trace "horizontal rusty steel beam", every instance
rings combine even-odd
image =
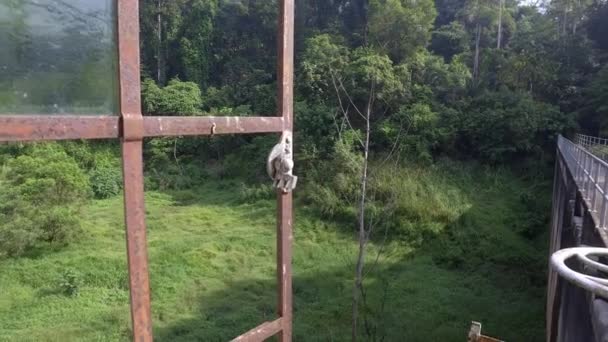
[[[270,322],[266,322],[255,328],[239,336],[232,340],[232,342],[258,342],[263,341],[279,333],[282,329],[282,319],[281,318]]]
[[[279,117],[255,117],[215,116],[193,117],[155,116],[148,116],[144,118],[144,136],[149,137],[199,135],[228,134],[259,133],[265,133],[282,132],[283,128],[283,118]]]
[[[68,115],[0,115],[0,142],[17,141],[60,140],[89,139],[106,139],[122,137],[121,117],[108,115],[90,116]],[[209,116],[188,117],[172,116],[143,116],[144,137],[181,136],[188,136],[222,134],[270,133],[283,131],[285,120],[281,117],[261,117]]]
[[[0,115],[0,141],[22,141],[45,140],[99,139],[119,137],[119,124],[120,118],[117,116],[84,116],[64,115],[60,116],[50,115]]]

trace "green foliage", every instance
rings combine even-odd
[[[457,21],[453,21],[446,25],[440,27],[433,31],[431,47],[432,51],[442,56],[447,60],[451,60],[453,56],[469,51],[469,36],[463,24]]]
[[[536,101],[528,95],[509,91],[503,90],[498,92],[488,92],[474,99],[461,119],[462,124],[460,134],[463,149],[485,160],[496,162],[505,162],[521,155],[540,154],[544,146],[555,140],[558,133],[574,128],[573,119],[562,113],[554,106]]]
[[[487,331],[511,342],[525,335],[528,342],[544,341],[544,285],[530,282],[530,272],[544,278],[546,245],[533,243],[513,232],[513,216],[531,210],[519,205],[518,194],[529,186],[508,173],[485,171],[458,162],[447,168],[405,166],[403,181],[409,188],[403,192],[404,205],[423,210],[419,216],[424,218],[430,213],[434,221],[458,219],[458,213],[468,216],[469,225],[451,225],[454,233],[462,232],[480,239],[452,241],[446,234],[443,248],[412,249],[407,244],[389,239],[383,244],[383,229],[377,230],[367,250],[370,256],[367,265],[368,302],[373,309],[385,307],[381,315],[371,315],[372,320],[385,322],[380,332],[389,341],[456,341],[463,335],[472,317],[482,317]],[[276,234],[274,201],[241,202],[237,184],[222,182],[177,192],[147,192],[146,197],[151,289],[154,300],[155,338],[165,341],[225,341],[258,324],[261,317],[269,317],[275,313],[276,279],[274,249]],[[92,202],[84,208],[83,225],[91,234],[70,247],[42,257],[0,260],[0,301],[7,310],[0,310],[0,321],[11,329],[0,329],[0,340],[50,340],[127,341],[131,340],[124,229],[122,222],[123,200],[119,197]],[[341,337],[350,335],[352,263],[357,247],[348,228],[319,218],[301,205],[297,205],[294,245],[294,340],[315,341],[346,340]],[[458,270],[438,261],[446,254],[455,254],[456,246],[464,249],[461,255],[488,256],[481,265],[464,263]],[[67,270],[75,275],[79,295],[71,297],[58,290],[58,281]],[[499,257],[505,261],[519,261],[508,267],[494,263]],[[546,199],[547,187],[535,192]],[[423,204],[430,198],[436,198],[429,207]],[[538,263],[523,264],[532,256]],[[377,264],[373,266],[378,252],[382,252]],[[489,243],[475,244],[485,238]],[[437,321],[445,322],[437,330]]]
[[[432,157],[431,152],[440,139],[439,135],[441,134],[438,125],[439,115],[433,111],[429,105],[417,103],[408,108],[402,108],[399,113],[407,123],[400,124],[400,126],[406,125],[408,129],[406,133],[401,132],[404,136],[404,144],[407,152],[406,156],[409,155],[416,159],[424,161],[431,161]],[[396,137],[392,140],[400,139]]]
[[[144,79],[142,86],[142,97],[144,105],[144,110],[146,113],[153,114],[175,115],[184,114],[192,115],[201,112],[202,102],[201,92],[197,84],[193,82],[183,82],[178,79],[171,80],[167,86],[163,88],[159,88],[153,80],[149,79]]]
[[[471,79],[471,73],[466,65],[459,56],[454,57],[448,64],[441,57],[433,55],[426,51],[422,51],[414,55],[407,63],[408,69],[411,70],[411,77],[412,81],[419,89],[422,87],[427,88],[431,98],[435,97],[440,101],[446,104],[464,96],[466,93],[466,89]]]
[[[344,220],[354,220],[356,211],[355,204],[360,195],[358,193],[363,161],[361,154],[357,152],[359,146],[360,137],[359,132],[351,131],[346,131],[336,143],[333,152],[328,159],[317,168],[308,172],[309,182],[305,189],[305,195],[306,200],[315,206],[323,215]]]
[[[102,199],[111,197],[119,194],[122,188],[122,174],[120,169],[113,165],[99,167],[90,172],[90,177],[91,187],[96,198]]]
[[[89,179],[74,160],[57,144],[37,144],[28,148],[24,154],[8,161],[0,181],[3,186],[3,191],[1,195],[0,214],[4,219],[0,228],[0,255],[20,255],[41,243],[62,245],[74,240],[80,228],[80,209],[90,195]]]
[[[306,40],[302,63],[300,65],[299,87],[308,99],[332,103],[336,92],[336,88],[340,87],[339,81],[350,59],[350,52],[348,48],[339,42],[339,39],[327,34],[320,34]]]
[[[97,199],[107,198],[119,194],[122,189],[122,181],[121,162],[119,153],[120,149],[117,142],[68,141],[61,144],[66,153],[76,161],[81,169],[85,171],[88,175],[91,188],[93,194]]]
[[[392,60],[387,56],[377,52],[369,48],[359,48],[352,51],[351,62],[346,69],[343,77],[346,89],[350,96],[362,102],[367,100],[371,94],[375,100],[390,102],[400,99],[406,93],[407,70],[400,66],[394,66]]]
[[[62,272],[58,282],[59,288],[64,295],[71,297],[78,296],[81,281],[80,280],[80,276],[74,271],[69,269]]]
[[[587,127],[592,129],[596,127],[595,131],[603,135],[608,135],[608,129],[608,66],[604,66],[594,78],[586,91],[587,93],[585,107],[582,112],[587,121],[592,123],[591,127]]]
[[[295,131],[296,151],[295,155],[298,174],[305,178],[308,171],[313,170],[317,167],[317,160],[328,157],[332,153],[335,141],[336,121],[336,113],[334,108],[322,103],[310,103],[306,101],[299,101],[295,103],[294,115],[295,113],[295,126],[300,128]]]
[[[405,0],[371,0],[369,3],[369,34],[373,44],[390,55],[392,59],[398,62],[420,49],[425,47],[431,37],[431,31],[437,13],[435,7],[434,0],[423,0],[414,2]]]
[[[225,156],[222,162],[223,170],[222,177],[242,179],[252,181],[259,180],[270,181],[266,172],[266,158],[269,152],[277,141],[277,137],[272,135],[263,135],[254,137],[250,140],[238,140],[240,147],[238,150]]]
[[[240,202],[247,203],[251,203],[262,200],[269,200],[273,199],[276,195],[276,190],[269,184],[265,184],[257,185],[250,186],[244,183],[240,186],[239,196]]]
[[[182,37],[179,42],[179,53],[183,74],[187,79],[192,81],[198,85],[205,86],[209,78],[211,66],[210,60],[213,29],[213,21],[218,10],[218,0],[195,0],[189,2],[188,16],[185,16],[182,28]]]
[[[148,177],[148,189],[153,190],[170,190],[183,189],[191,187],[202,182],[205,177],[205,173],[200,165],[186,162],[186,157],[178,153],[181,146],[180,142],[178,138],[155,138],[146,142],[145,157],[145,170]]]

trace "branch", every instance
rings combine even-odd
[[[342,81],[340,80],[342,79],[338,79],[340,86],[343,90],[345,94],[357,112],[364,120],[366,119],[365,117],[358,108],[350,96],[348,92],[344,86]]]
[[[332,80],[332,83],[334,86],[338,100],[340,108],[341,109],[345,119],[350,128],[354,131],[355,130],[350,121],[348,118],[348,109],[344,111],[344,108],[340,94],[340,92],[336,83],[336,78],[332,70],[330,72]],[[357,140],[358,140],[362,148],[365,148],[365,145],[363,141],[357,136]],[[359,111],[355,105],[355,109],[356,109],[358,113]],[[341,81],[340,79],[340,83],[342,83]],[[348,93],[346,93],[347,95],[348,97]],[[347,108],[350,108],[350,104],[349,107]]]

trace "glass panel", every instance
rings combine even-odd
[[[118,92],[117,88],[116,11],[115,0],[2,0],[0,6],[0,114],[106,114],[117,113]]]

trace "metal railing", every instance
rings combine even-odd
[[[605,139],[579,135],[572,142],[560,135],[558,141],[552,203],[550,250],[551,258],[547,289],[547,331],[546,342],[583,341],[608,341],[608,324],[604,323],[608,313],[608,255],[607,213],[608,209],[608,162],[602,159],[594,153],[594,147],[608,143]]]
[[[608,139],[604,138],[597,137],[579,134],[577,134],[575,138],[575,143],[582,146],[592,153],[596,156],[608,162]]]
[[[595,142],[606,141],[606,139],[596,138],[580,135],[576,137],[577,144],[561,136],[558,138],[558,147],[562,154],[573,176],[579,190],[596,225],[600,229],[607,229],[608,197],[608,163],[590,151],[586,146],[595,146]]]

